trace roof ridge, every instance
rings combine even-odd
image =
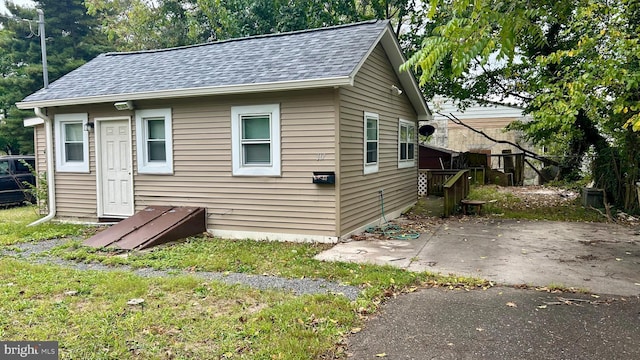
[[[142,54],[157,53],[194,48],[241,41],[266,38],[286,36],[317,32],[336,29],[354,27],[369,24],[375,24],[379,22],[384,23],[389,23],[389,20],[383,20],[375,19],[373,20],[369,20],[352,23],[335,25],[310,29],[306,29],[286,32],[256,35],[237,38],[234,38],[211,42],[196,44],[160,49],[155,49],[119,52],[110,52],[102,54],[104,56],[116,56]]]

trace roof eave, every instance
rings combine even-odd
[[[378,43],[381,43],[400,81],[402,87],[417,113],[418,120],[425,121],[433,119],[433,115],[426,102],[415,78],[411,71],[400,71],[400,66],[406,62],[404,55],[390,25],[387,25],[378,38],[373,44],[363,59],[354,70],[350,77],[355,78],[355,74],[358,73],[366,60],[376,47]]]
[[[307,80],[299,80],[276,82],[248,84],[225,86],[204,87],[156,91],[118,94],[60,99],[33,101],[23,101],[15,104],[20,109],[27,109],[62,106],[82,105],[100,103],[135,100],[163,99],[215,95],[221,95],[266,92],[309,89],[329,87],[335,87],[349,85],[353,85],[353,79],[350,75],[337,77]]]

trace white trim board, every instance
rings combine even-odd
[[[262,232],[214,229],[209,229],[206,231],[214,236],[226,239],[234,239],[241,240],[245,239],[267,241],[293,242],[304,243],[337,243],[339,237],[316,234],[312,235],[308,234],[294,234],[284,233]]]
[[[20,109],[31,109],[37,107],[47,107],[77,105],[136,100],[162,99],[192,97],[197,96],[218,95],[251,93],[275,91],[295,90],[319,88],[337,86],[353,85],[353,79],[347,75],[342,77],[308,80],[300,80],[277,82],[208,87],[178,89],[119,94],[59,99],[19,102],[15,105]]]

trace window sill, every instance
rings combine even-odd
[[[232,176],[259,176],[280,177],[282,173],[277,169],[271,167],[267,168],[259,168],[241,168],[233,169]]]
[[[401,169],[407,168],[411,168],[416,166],[416,162],[414,161],[400,161],[398,164],[398,168]]]

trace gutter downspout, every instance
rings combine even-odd
[[[46,146],[47,168],[48,200],[49,214],[42,218],[28,225],[28,227],[37,225],[48,221],[54,218],[56,214],[55,187],[54,176],[53,140],[52,125],[51,119],[45,114],[40,107],[35,107],[34,110],[35,115],[44,121],[45,129]]]

